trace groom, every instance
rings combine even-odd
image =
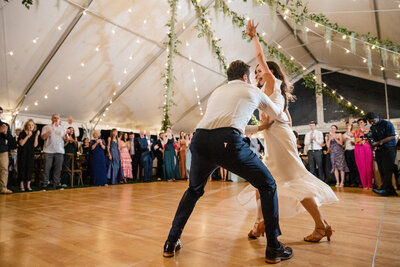
[[[179,239],[184,227],[194,208],[198,199],[204,194],[204,188],[211,173],[219,166],[224,168],[244,178],[259,190],[267,238],[266,263],[275,263],[292,258],[292,248],[283,246],[276,238],[281,234],[279,223],[278,201],[275,181],[267,168],[244,141],[243,135],[246,125],[255,109],[259,108],[266,113],[273,119],[280,121],[287,121],[286,115],[274,106],[270,99],[261,91],[250,84],[250,73],[249,66],[242,61],[238,60],[231,63],[227,69],[228,83],[216,89],[209,99],[205,115],[198,125],[190,147],[192,155],[191,174],[189,180],[189,185],[180,202],[167,240],[164,246],[164,257],[172,257],[182,246]],[[263,130],[262,126],[257,130]]]

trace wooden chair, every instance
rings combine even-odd
[[[78,174],[78,186],[81,185],[83,186],[82,170],[78,168],[76,170],[75,167],[75,160],[76,160],[73,153],[65,153],[64,156],[63,172],[67,172],[70,176],[71,186],[72,188],[74,184],[74,178],[75,174]]]

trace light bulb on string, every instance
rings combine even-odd
[[[314,27],[315,25],[315,28],[318,28],[319,24],[317,23],[315,23]]]
[[[85,65],[84,61],[83,63],[82,61],[80,65],[82,66],[80,67],[82,67],[86,66]]]
[[[285,20],[287,20],[287,16],[285,14],[283,18]]]
[[[292,57],[291,55],[290,60],[292,60],[293,62],[294,58],[293,55]]]
[[[103,114],[104,118],[106,115],[104,112]]]
[[[113,102],[114,101],[110,100],[109,103],[112,104]]]
[[[302,68],[304,72],[306,69],[307,68],[303,66]]]
[[[48,95],[46,94],[44,97],[44,99],[48,99]]]
[[[129,13],[132,13],[132,9],[130,7],[128,10]]]
[[[306,32],[309,32],[310,30],[307,26],[305,29]]]
[[[383,70],[385,69],[382,65],[380,69],[381,71],[385,71]]]
[[[289,10],[287,8],[284,12],[284,14],[289,14]]]
[[[59,90],[59,85],[57,85],[53,88],[56,90]]]
[[[345,50],[345,51],[347,54],[350,53],[350,50],[346,49]]]
[[[99,50],[100,50],[98,46],[95,48],[96,53],[97,52],[99,52]]]
[[[282,47],[282,46],[278,44],[278,49],[281,49]]]
[[[351,102],[349,100],[347,104],[350,106],[351,106]]]
[[[62,30],[62,28],[63,24],[61,24],[56,28],[60,31]]]
[[[131,54],[130,53],[129,60],[132,60],[133,59],[133,55]]]
[[[397,73],[396,78],[400,78],[400,74],[398,74]]]
[[[72,78],[71,75],[68,75],[67,78],[69,80],[73,79]]]
[[[343,35],[342,38],[344,40],[348,37],[345,35]]]
[[[113,92],[114,97],[116,94],[116,92]]]
[[[117,84],[118,84],[119,87],[121,84],[120,80]]]
[[[127,69],[125,67],[123,73],[126,74],[127,74]]]
[[[13,50],[12,52],[11,50],[8,54],[11,56],[15,55],[14,54]]]
[[[87,15],[87,13],[85,9],[83,12],[83,15]]]
[[[371,49],[375,49],[375,45],[372,45]]]
[[[38,37],[34,39],[31,41],[35,44],[36,44],[39,38]]]
[[[107,107],[106,110],[107,111],[110,109]]]
[[[28,107],[25,107],[24,110],[27,111],[28,109]]]
[[[113,28],[111,31],[112,34],[115,34],[116,32]]]
[[[343,100],[344,99],[341,95],[340,98],[340,100]]]
[[[267,34],[264,32],[263,31],[262,36],[265,36]]]
[[[147,22],[146,18],[143,22],[143,24],[146,24]]]
[[[36,106],[38,106],[38,101],[35,101],[34,104]]]
[[[365,57],[363,60],[363,63],[367,63],[367,59]]]

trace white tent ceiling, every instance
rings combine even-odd
[[[133,1],[101,0],[77,0],[71,1],[41,0],[29,10],[25,9],[18,0],[1,3],[0,38],[0,106],[13,112],[18,106],[20,114],[42,117],[57,112],[63,117],[72,116],[78,121],[87,122],[102,117],[100,124],[132,129],[144,129],[159,130],[161,121],[164,89],[161,74],[164,70],[167,57],[165,47],[169,5],[166,0],[137,0]],[[179,38],[182,42],[178,49],[182,55],[175,58],[174,65],[176,79],[174,101],[177,105],[172,108],[171,119],[177,129],[192,130],[201,117],[194,88],[197,86],[203,109],[208,95],[226,79],[204,38],[197,38],[197,31],[193,28],[196,23],[194,9],[189,9],[187,0],[181,0],[179,4],[177,24]],[[272,44],[279,43],[286,54],[294,57],[296,61],[307,67],[320,63],[337,68],[357,71],[362,74],[368,74],[368,68],[361,58],[344,52],[343,48],[349,48],[349,42],[338,35],[334,37],[331,51],[327,50],[321,27],[316,28],[309,22],[310,31],[306,45],[301,42],[302,34],[298,30],[298,39],[292,34],[293,22],[279,18],[274,28],[269,8],[265,6],[256,7],[241,0],[233,0],[229,7],[260,22],[259,32],[265,32],[265,40]],[[308,5],[310,12],[323,13],[332,21],[357,32],[378,35],[378,29],[375,17],[373,0],[309,0]],[[209,6],[213,27],[221,42],[227,61],[241,59],[254,65],[253,46],[242,39],[240,30],[233,27],[229,19],[214,13],[213,0],[202,0],[201,4]],[[400,14],[399,1],[377,1],[379,13],[379,29],[381,38],[400,43]],[[374,66],[372,77],[381,79],[383,73],[379,68],[381,61],[378,53],[372,52]],[[395,74],[400,72],[389,62],[386,73],[389,83],[397,84]],[[357,54],[365,56],[362,45],[358,43]],[[86,15],[81,14],[86,7]]]

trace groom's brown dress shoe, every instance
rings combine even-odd
[[[164,249],[163,256],[166,257],[172,257],[176,254],[174,253],[180,249],[181,249],[182,245],[179,239],[175,242],[174,242],[167,240],[164,245]]]
[[[293,254],[292,248],[288,247],[283,246],[285,245],[280,244],[280,247],[278,248],[267,247],[266,252],[266,263],[268,263],[273,264],[281,262],[283,260],[287,260],[291,258],[292,258]]]

